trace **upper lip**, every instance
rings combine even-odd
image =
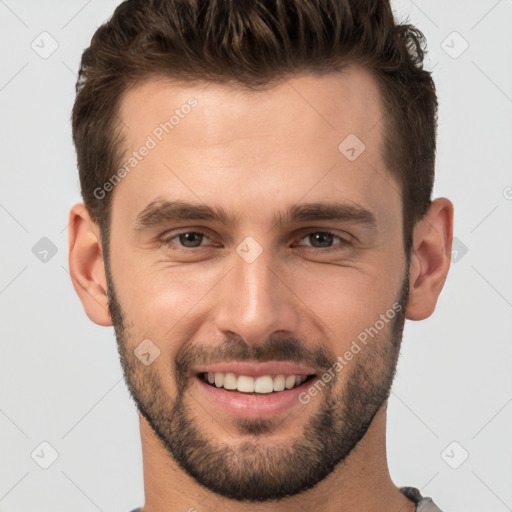
[[[229,362],[221,362],[213,364],[200,366],[194,368],[194,374],[207,373],[233,373],[237,375],[242,375],[256,377],[267,375],[313,375],[317,372],[311,368],[296,363],[283,361],[271,361],[258,363],[238,362],[233,361]]]

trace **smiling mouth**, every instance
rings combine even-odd
[[[304,383],[313,379],[315,375],[303,375],[298,374],[290,375],[279,374],[273,375],[263,375],[255,377],[244,375],[238,375],[234,373],[212,372],[200,372],[197,377],[212,387],[221,388],[228,391],[236,391],[249,394],[264,394],[277,393],[299,387]]]

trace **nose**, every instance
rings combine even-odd
[[[264,251],[253,261],[247,260],[235,254],[233,259],[234,263],[233,267],[221,282],[219,303],[216,309],[216,328],[226,336],[240,335],[248,344],[262,344],[268,337],[278,331],[283,331],[289,334],[297,331],[300,317],[300,300],[293,292],[293,286],[291,282],[290,273],[269,251]]]

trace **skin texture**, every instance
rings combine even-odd
[[[139,408],[144,465],[145,512],[172,509],[272,511],[302,510],[411,511],[415,506],[400,493],[389,476],[385,449],[386,405],[400,345],[403,319],[420,320],[431,316],[449,270],[454,206],[445,197],[434,200],[426,216],[414,227],[413,248],[409,263],[403,250],[400,187],[381,159],[382,111],[377,84],[368,72],[353,65],[340,73],[321,76],[298,74],[265,91],[252,92],[210,82],[179,85],[152,79],[124,95],[119,114],[123,122],[127,155],[141,147],[156,127],[193,96],[198,103],[113,189],[109,264],[107,269],[99,229],[82,205],[75,205],[70,214],[70,272],[89,319],[100,325],[115,325],[126,380]],[[402,299],[403,311],[383,327],[322,391],[305,404],[299,402],[270,420],[233,418],[206,397],[191,369],[197,364],[225,358],[256,361],[293,359],[321,372],[346,352],[357,337]],[[370,210],[376,219],[375,226],[347,220],[320,220],[275,224],[273,215],[295,204],[336,201]],[[149,205],[165,201],[178,200],[222,208],[237,221],[232,225],[203,219],[160,222],[143,228],[137,216]],[[134,356],[133,350],[147,338],[161,350],[158,358],[146,367]],[[365,143],[365,150],[352,162],[337,147],[351,133]],[[262,252],[249,264],[236,250],[247,236],[253,238]],[[288,496],[278,501],[256,502],[266,489],[272,498],[284,487]],[[313,234],[327,231],[335,235],[321,246]],[[199,232],[206,234],[188,243],[178,233]],[[297,442],[303,450],[312,449],[307,458],[297,458]],[[236,501],[245,492],[253,501]],[[241,481],[237,491],[231,482]]]

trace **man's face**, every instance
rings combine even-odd
[[[127,161],[133,151],[140,151],[136,163],[113,191],[108,275],[111,311],[127,383],[140,411],[175,461],[201,484],[226,497],[259,501],[295,494],[323,480],[351,453],[388,397],[398,355],[408,291],[406,259],[403,250],[400,187],[383,163],[381,145],[383,112],[376,83],[370,75],[356,67],[336,75],[299,75],[267,91],[249,92],[218,84],[172,85],[159,80],[148,82],[124,95],[120,111],[126,137]],[[171,203],[179,202],[222,211],[227,218],[178,218]],[[320,204],[340,204],[339,216],[315,215]],[[171,128],[161,127],[177,109]]]

